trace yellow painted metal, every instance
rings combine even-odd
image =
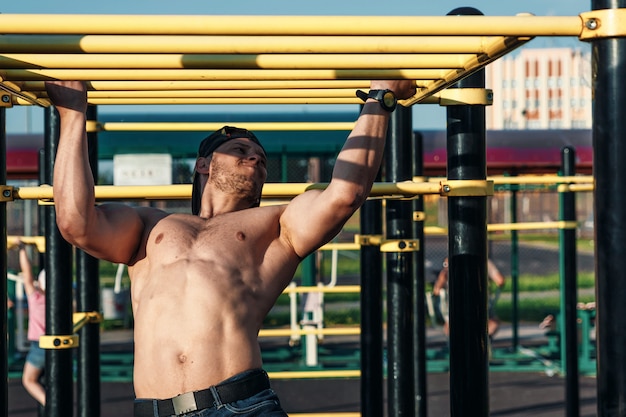
[[[494,182],[490,180],[446,180],[441,182],[442,195],[450,197],[453,196],[490,196],[494,194]]]
[[[358,250],[360,249],[360,245],[356,243],[328,243],[320,248],[319,250],[327,251],[332,250],[342,250],[346,251],[351,250]]]
[[[383,242],[384,239],[382,235],[365,235],[355,234],[354,238],[355,242],[356,243],[361,246],[380,246],[381,242]]]
[[[369,80],[340,80],[288,80],[276,81],[266,80],[244,81],[208,81],[204,80],[194,81],[110,81],[91,81],[87,83],[91,91],[157,91],[180,90],[241,90],[270,89],[288,90],[293,89],[333,89],[337,88],[364,89],[369,87]],[[25,81],[15,83],[25,90],[34,91],[45,91],[44,81]]]
[[[39,253],[45,253],[45,237],[41,236],[7,236],[7,248],[12,249],[14,245],[15,240],[19,238],[19,240],[25,244],[35,246]]]
[[[463,66],[464,71],[455,70],[451,70],[438,79],[427,85],[419,89],[415,95],[408,99],[399,101],[399,103],[405,106],[409,106],[420,102],[425,98],[446,88],[476,71],[480,70],[493,61],[515,49],[532,39],[529,37],[498,37],[491,40],[485,47],[485,52],[473,56],[466,61]]]
[[[380,251],[385,253],[398,252],[398,253],[405,252],[415,252],[420,250],[420,241],[412,239],[399,239],[395,240],[384,240],[380,245]]]
[[[285,293],[325,293],[356,293],[360,292],[361,288],[359,285],[342,285],[340,286],[335,286],[331,287],[325,286],[306,286],[288,287],[282,292]]]
[[[268,16],[238,15],[234,16],[170,15],[81,15],[56,14],[53,19],[47,14],[1,14],[0,19],[3,34],[92,34],[205,35],[434,35],[535,36],[579,36],[582,30],[580,16],[322,16]]]
[[[76,335],[42,335],[39,339],[39,346],[43,349],[64,349],[77,348],[79,345],[79,337]]]
[[[544,184],[548,185],[552,184],[569,183],[575,183],[584,184],[593,182],[593,176],[587,175],[568,176],[548,175],[527,175],[525,176],[489,176],[486,180],[491,181],[496,185],[517,184]],[[412,182],[421,182],[426,181],[434,183],[443,183],[449,180],[444,177],[432,177],[428,178],[420,177],[414,177]]]
[[[42,68],[71,69],[405,69],[437,69],[446,68],[461,69],[467,61],[474,57],[474,54],[274,54],[132,54],[8,54],[0,54],[0,68],[13,69],[38,69]]]
[[[594,190],[595,188],[594,184],[560,184],[557,188],[558,193],[559,192],[589,192]]]
[[[363,103],[355,94],[356,89],[350,88],[337,88],[307,89],[296,88],[292,89],[265,89],[243,90],[178,90],[156,91],[93,91],[88,93],[89,99],[126,98],[260,98],[258,97],[283,98],[295,97],[298,98],[350,98],[356,102]]]
[[[579,37],[582,40],[590,40],[600,38],[613,38],[626,36],[626,9],[619,8],[611,9],[594,10],[589,12],[581,13],[582,25],[583,30]]]
[[[80,53],[97,54],[130,53],[187,54],[253,54],[274,53],[279,54],[314,53],[409,53],[413,54],[422,53],[481,53],[484,47],[484,36],[350,36],[295,36],[225,36],[221,35],[205,36],[119,35],[3,35],[0,39],[0,50],[5,53],[72,54]]]
[[[357,335],[361,334],[361,329],[357,327],[353,327],[349,328],[305,328],[294,330],[288,328],[282,329],[262,329],[259,333],[258,337],[277,337],[290,336],[295,334],[304,335],[322,335],[326,336]]]
[[[588,176],[561,177],[557,176],[533,176],[529,177],[495,177],[486,181],[478,180],[468,180],[450,181],[444,178],[431,178],[426,182],[419,182],[409,181],[394,183],[379,182],[374,184],[369,197],[399,198],[430,194],[451,195],[459,196],[492,195],[494,183],[503,184],[553,184],[556,180],[561,183],[566,182],[576,182],[580,183],[577,191],[589,191],[593,190],[593,185],[584,183],[593,180]],[[159,186],[95,186],[96,200],[153,199],[189,199],[191,194],[191,184],[186,184]],[[288,199],[312,189],[323,189],[328,185],[324,183],[267,183],[263,189],[263,198],[270,199]],[[17,188],[5,186],[3,190],[2,201],[11,201],[19,199],[53,200],[52,187],[45,185],[37,187],[21,187]],[[254,130],[274,129],[279,127],[269,124],[259,124]],[[569,184],[570,189],[577,184]],[[179,129],[175,125],[172,129]]]
[[[440,106],[463,105],[492,105],[493,101],[493,90],[481,88],[455,88],[453,89],[448,89],[444,90],[439,93],[440,101]]]
[[[103,315],[98,312],[74,312],[73,315],[73,332],[76,333],[83,327],[87,324],[92,323],[101,323],[103,320]]]
[[[421,211],[414,211],[413,214],[413,221],[416,222],[422,222],[426,220],[427,216],[425,212]]]
[[[568,176],[548,175],[530,175],[528,176],[518,176],[514,177],[506,176],[494,176],[487,178],[490,180],[499,185],[506,184],[548,184],[571,183],[593,183],[593,176],[587,175]]]
[[[334,378],[356,378],[360,377],[360,370],[323,370],[321,371],[293,371],[271,372],[267,372],[271,379],[303,379]]]
[[[13,97],[9,96],[10,102],[6,102],[3,95],[1,107],[11,107],[11,104],[17,104],[16,100],[21,99],[30,104],[44,105],[44,101],[38,99],[35,93],[28,92],[24,91],[15,83],[6,80],[2,77],[2,73],[0,71],[0,90],[13,95]]]
[[[191,195],[191,184],[178,184],[176,185],[148,186],[118,186],[104,185],[95,187],[95,196],[98,201],[144,199],[189,199]],[[375,183],[369,196],[390,198],[409,197],[424,194],[440,194],[440,185],[432,183],[414,183],[409,181],[398,183]],[[291,198],[308,190],[317,189],[323,189],[328,185],[321,183],[288,183],[282,184],[272,183],[264,185],[262,197],[270,199]],[[48,184],[37,187],[27,187],[11,188],[12,192],[11,199],[33,199],[47,201],[53,201],[53,189]]]
[[[98,124],[99,130],[112,132],[113,131],[214,131],[222,127],[224,123],[200,122],[150,122],[146,123],[120,122],[106,122]],[[354,126],[354,122],[242,122],[238,122],[234,121],[229,123],[236,126],[243,126],[252,131],[303,131],[307,130],[328,131],[351,131]]]
[[[366,80],[377,79],[420,79],[431,80],[442,79],[448,71],[431,69],[395,70],[372,70],[362,69],[324,70],[270,70],[260,69],[252,71],[251,70],[233,69],[228,70],[222,69],[189,69],[185,70],[177,69],[150,69],[139,71],[130,69],[7,69],[2,71],[6,79],[13,81],[43,81],[51,79],[86,81],[94,80],[99,81],[109,80],[116,81],[206,81],[210,80],[223,81],[230,80],[234,81],[257,80],[313,80],[358,79]]]
[[[12,107],[13,103],[12,96],[8,93],[0,93],[0,107],[7,108],[8,108]]]
[[[523,230],[552,229],[576,229],[578,226],[577,222],[573,221],[554,221],[550,222],[532,222],[518,223],[496,224],[490,224],[486,227],[489,232],[498,231]]]

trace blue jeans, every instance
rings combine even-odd
[[[278,397],[272,389],[266,389],[248,398],[230,403],[215,405],[204,409],[182,414],[176,417],[274,417],[287,417],[287,415],[282,409]],[[222,382],[231,382],[239,380],[248,375],[248,372],[242,372]],[[153,402],[155,410],[155,416],[159,416],[156,410],[156,400],[146,399],[136,399],[135,402]]]
[[[31,344],[25,360],[38,369],[45,369],[45,350],[40,347],[38,341],[31,341]]]

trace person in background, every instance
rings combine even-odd
[[[447,256],[443,262],[441,270],[433,286],[433,296],[440,296],[442,288],[447,290],[449,277],[448,258]],[[491,298],[489,303],[488,316],[488,335],[491,341],[499,328],[500,321],[495,314],[495,299]],[[487,266],[488,278],[493,281],[498,288],[502,288],[505,283],[505,278],[493,262],[489,258]],[[444,333],[449,336],[449,326],[447,314],[444,318]]]
[[[21,274],[28,303],[28,332],[27,336],[30,343],[30,348],[28,352],[23,370],[22,381],[24,387],[31,396],[44,407],[46,402],[45,393],[45,389],[39,381],[45,370],[45,351],[39,347],[39,337],[45,334],[45,314],[46,308],[45,285],[45,270],[42,269],[38,276],[38,280],[35,280],[31,262],[28,255],[25,244],[17,239],[15,246],[18,251]]]

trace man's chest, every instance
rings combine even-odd
[[[146,238],[146,254],[148,259],[161,263],[175,262],[184,259],[189,261],[210,259],[216,262],[239,263],[248,263],[258,261],[278,237],[278,221],[270,217],[248,217],[240,215],[224,215],[208,220],[200,219],[193,216],[170,216],[159,221],[152,229]]]

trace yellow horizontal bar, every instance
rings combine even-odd
[[[191,194],[191,184],[177,184],[175,185],[151,186],[95,186],[96,200],[153,199],[189,199]],[[430,194],[446,194],[442,188],[445,184],[445,179],[433,178],[426,182],[415,182],[409,181],[394,183],[379,182],[374,184],[370,193],[370,197],[385,197],[389,198],[408,197]],[[311,189],[323,189],[328,184],[320,183],[267,183],[263,189],[263,198],[275,199],[280,198],[290,198],[303,193]],[[20,187],[13,190],[13,199],[23,199],[52,200],[53,196],[52,187],[45,185],[37,187]],[[581,180],[585,177],[556,177],[562,181]],[[542,177],[530,177],[526,179],[529,183],[538,184],[546,182],[537,182]],[[455,181],[454,187],[458,189],[464,181]],[[470,181],[467,183],[470,188],[474,187],[474,182]],[[552,183],[550,177],[547,177],[548,183]],[[516,176],[516,180],[525,180]]]
[[[191,184],[178,184],[176,185],[148,186],[120,186],[104,185],[95,187],[95,195],[97,200],[151,199],[189,199],[191,195]],[[375,183],[369,196],[380,197],[413,196],[423,194],[440,194],[440,184],[428,183],[413,183],[408,181],[399,183]],[[310,189],[324,189],[327,184],[318,183],[314,184],[306,183],[288,183],[282,184],[270,183],[264,185],[262,198],[290,198],[300,194]],[[37,187],[23,187],[15,188],[13,198],[27,200],[25,199],[53,200],[53,191],[51,186],[44,185]]]
[[[27,14],[1,14],[0,25],[3,34],[127,34],[164,35],[168,34],[187,35],[482,35],[541,36],[579,36],[582,30],[582,22],[580,16],[369,16],[281,16],[225,15],[213,16],[189,15],[111,15]]]
[[[320,328],[300,329],[294,330],[286,328],[284,329],[262,329],[259,333],[259,337],[278,337],[289,336],[294,334],[303,335],[322,335],[329,336],[352,335],[360,335],[362,329],[358,328]]]
[[[3,35],[0,39],[0,50],[6,53],[93,53],[139,53],[143,54],[156,53],[163,54],[168,53],[201,54],[213,53],[246,54],[278,53],[283,54],[306,53],[478,53],[484,50],[484,36],[467,37],[431,36],[427,38],[414,36],[265,36],[173,36],[151,35],[55,35]]]
[[[360,285],[342,285],[340,286],[329,287],[325,286],[306,286],[288,287],[282,292],[287,293],[338,293],[357,293],[361,291]]]
[[[143,123],[139,122],[106,122],[98,124],[98,130],[111,132],[116,131],[214,131],[220,129],[224,123],[198,122],[147,122]],[[248,130],[255,131],[308,131],[312,130],[323,131],[351,131],[354,126],[355,122],[228,122],[235,126],[245,125]]]
[[[560,192],[579,192],[592,191],[596,188],[595,187],[593,183],[589,184],[559,184],[557,187],[557,191]]]
[[[429,69],[399,70],[368,70],[364,69],[342,70],[231,70],[218,69],[210,70],[193,69],[183,70],[179,69],[161,70],[151,69],[139,71],[130,69],[33,69],[8,69],[1,72],[7,81],[43,81],[51,79],[66,80],[89,81],[93,80],[100,81],[108,80],[115,81],[204,81],[212,80],[219,81],[231,80],[235,81],[252,80],[311,80],[360,79],[366,80],[377,79],[411,79],[415,80],[424,79],[428,80],[439,79],[445,75],[446,71]]]
[[[177,98],[89,98],[88,103],[94,105],[172,105],[176,104],[183,105],[206,105],[245,104],[299,104],[303,105],[308,104],[312,105],[317,104],[356,105],[362,104],[361,100],[357,98],[341,97],[289,97],[284,98],[280,97],[265,97],[233,98],[225,97],[207,98],[187,98],[185,97]],[[441,102],[438,94],[420,100],[420,104],[438,104]],[[29,104],[19,100],[16,104]]]
[[[497,231],[520,230],[552,229],[576,229],[578,226],[577,222],[573,221],[552,221],[550,222],[532,222],[520,223],[498,224],[491,224],[487,225],[487,230],[490,232]]]
[[[305,89],[319,89],[338,88],[365,89],[369,87],[369,80],[297,80],[269,81],[265,80],[245,81],[178,81],[88,81],[87,84],[90,91],[157,91],[180,90],[243,90],[266,89],[289,90],[298,88]],[[13,83],[25,90],[34,91],[45,91],[45,85],[43,81],[22,81]]]
[[[300,105],[351,105],[362,104],[361,100],[348,98],[226,98],[118,98],[88,99],[89,105],[228,105]],[[24,100],[17,97],[13,97],[13,104],[22,105],[31,105],[35,104],[30,101]],[[40,99],[36,104],[45,107],[51,106],[51,102],[47,99]],[[431,104],[433,101],[427,101],[419,104]]]
[[[308,379],[331,378],[357,378],[361,376],[360,370],[326,370],[324,371],[294,371],[272,372],[268,372],[268,374],[271,379]]]
[[[544,184],[575,183],[589,183],[593,182],[593,176],[589,175],[568,176],[548,175],[542,175],[538,176],[516,176],[512,177],[498,176],[489,177],[490,180],[494,181],[494,184],[502,185],[503,184]]]
[[[267,89],[241,90],[179,90],[157,91],[92,91],[88,92],[89,99],[126,98],[257,98],[261,97],[278,98],[287,98],[291,97],[302,98],[314,98],[318,97],[327,98],[346,98],[355,99],[362,103],[362,101],[356,97],[356,89],[350,88],[346,88],[336,89],[332,88],[320,89],[306,89],[297,88],[289,90]]]
[[[564,176],[552,175],[528,175],[526,176],[491,176],[487,177],[487,181],[492,181],[496,185],[519,184],[553,185],[563,183],[579,183],[583,184],[588,183],[593,183],[593,176],[589,175]],[[444,177],[431,177],[426,180],[433,183],[443,183],[449,180]],[[414,177],[413,182],[420,182],[424,180],[424,177]]]
[[[221,54],[0,54],[0,68],[9,69],[39,69],[43,68],[70,69],[406,69],[419,68],[423,69],[462,68],[464,63],[475,55],[465,54],[299,54],[235,54],[231,55]]]
[[[319,250],[325,250],[323,251],[334,250],[340,250],[344,251],[353,250],[359,250],[361,246],[359,244],[355,243],[328,243],[320,248]]]

